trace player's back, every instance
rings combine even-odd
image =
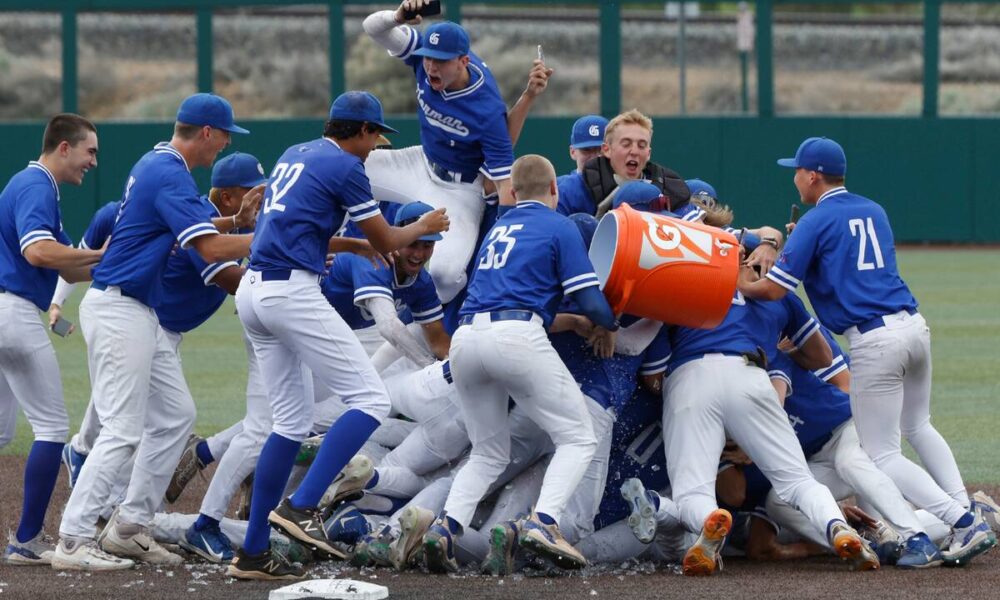
[[[669,364],[672,371],[687,362],[700,358],[705,354],[714,353],[733,354],[754,353],[758,344],[758,321],[751,312],[750,302],[738,290],[731,301],[731,305],[723,322],[711,329],[700,329],[676,326],[668,327],[672,352]]]
[[[349,215],[357,221],[378,212],[378,204],[373,200],[361,159],[343,150],[330,138],[321,138],[289,147],[278,160],[270,176],[257,225],[257,231],[251,250],[250,268],[258,271],[300,269],[319,274],[324,271],[329,238],[339,230]]]

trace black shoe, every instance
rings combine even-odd
[[[285,498],[269,515],[269,522],[275,527],[289,536],[314,549],[340,559],[346,559],[345,553],[333,546],[327,536],[323,526],[322,513],[318,508],[304,509],[297,509],[292,506],[289,498]]]
[[[227,571],[228,576],[238,579],[253,580],[295,580],[302,579],[305,575],[305,570],[297,564],[290,563],[280,554],[269,549],[258,554],[250,555],[245,553],[242,548],[236,551],[235,556]]]

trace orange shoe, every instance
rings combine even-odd
[[[880,563],[877,556],[866,542],[858,535],[856,531],[844,522],[837,522],[832,525],[830,532],[830,542],[836,554],[842,559],[849,562],[852,570],[860,571],[875,570],[880,568]]]
[[[726,509],[716,509],[705,519],[701,534],[695,543],[686,553],[682,563],[684,575],[693,576],[705,576],[713,574],[717,569],[721,569],[721,562],[720,553],[726,537],[732,526],[732,516]]]

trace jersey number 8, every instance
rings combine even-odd
[[[264,214],[268,213],[273,209],[284,213],[285,205],[281,204],[281,200],[295,183],[301,174],[304,168],[304,163],[294,163],[290,165],[287,163],[279,163],[275,167],[270,179],[270,187],[271,195],[264,204]]]
[[[488,244],[485,249],[485,254],[480,261],[478,268],[480,270],[497,269],[501,268],[506,264],[508,257],[517,240],[511,234],[522,229],[524,224],[516,224],[508,226],[499,226],[494,228],[491,232],[488,240]],[[502,249],[498,251],[496,247],[498,243],[504,244]]]

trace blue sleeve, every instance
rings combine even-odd
[[[163,185],[155,205],[158,214],[176,238],[182,250],[188,248],[192,240],[200,236],[220,233],[211,222],[212,214],[205,204],[190,178],[172,178],[168,176],[162,178]]]
[[[21,253],[23,254],[27,247],[36,242],[44,240],[60,241],[57,235],[61,233],[61,225],[59,219],[57,199],[49,182],[27,185],[17,197],[14,212],[14,217]]]
[[[849,357],[843,350],[829,331],[824,327],[819,328],[830,346],[833,356],[833,360],[829,366],[813,371],[813,374],[821,380],[827,382],[841,372],[849,369]]]
[[[402,28],[409,34],[409,40],[402,53],[396,56],[404,61],[404,63],[413,68],[415,68],[422,63],[422,57],[412,54],[415,50],[421,47],[422,43],[422,35],[418,30],[412,27],[403,25]]]
[[[100,208],[94,215],[81,241],[81,248],[98,249],[102,248],[111,234],[117,218],[120,202],[111,202]]]
[[[506,108],[500,100],[497,106],[485,118],[482,124],[483,129],[479,139],[484,157],[484,163],[480,170],[490,180],[502,180],[510,177],[513,160],[513,149],[507,126]],[[488,110],[492,107],[484,107]]]
[[[749,253],[755,250],[760,244],[760,237],[749,231],[748,231],[744,237],[742,244],[747,251]],[[726,227],[725,230],[738,238],[742,228]]]
[[[819,216],[815,209],[804,215],[788,238],[784,247],[776,263],[765,277],[790,291],[794,291],[801,282],[814,259],[818,243],[818,231],[816,222]]]
[[[583,239],[575,225],[567,219],[561,217],[555,232],[557,269],[558,280],[561,284],[564,295],[572,294],[586,287],[599,287],[599,281],[589,258]]]
[[[780,300],[788,313],[788,319],[781,333],[790,339],[797,348],[819,330],[819,323],[813,318],[796,294],[787,294]]]
[[[369,182],[362,163],[358,161],[353,166],[339,190],[340,199],[351,220],[356,222],[368,219],[381,214],[378,203],[374,198]]]
[[[575,292],[573,297],[583,314],[596,324],[608,330],[615,330],[617,327],[614,315],[603,294],[597,286],[587,286],[579,289]]]
[[[596,210],[596,203],[592,201],[587,190],[581,174],[575,172],[557,179],[558,191],[559,195],[557,209],[559,213],[567,216],[571,214],[581,212],[594,215]]]
[[[409,291],[410,299],[407,303],[412,314],[414,322],[421,324],[429,323],[443,318],[443,308],[432,278],[426,270],[422,270]]]
[[[644,352],[640,369],[640,375],[651,375],[666,371],[668,361],[671,354],[671,349],[669,340],[668,329],[664,326],[660,330],[656,336]]]
[[[689,202],[673,211],[679,219],[690,222],[698,221],[706,214],[705,211],[698,206],[691,202]]]
[[[391,268],[383,265],[377,267],[365,258],[350,254],[337,257],[337,260],[346,260],[345,266],[349,268],[354,290],[353,301],[356,306],[368,299],[378,297],[385,298],[394,303],[394,296],[390,286]]]

